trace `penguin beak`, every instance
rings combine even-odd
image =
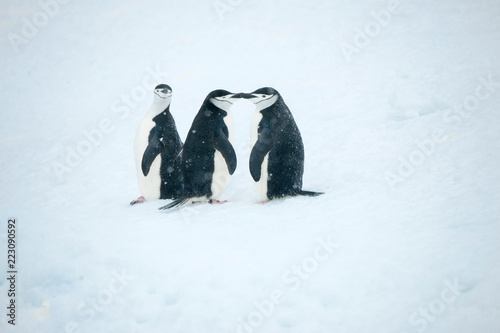
[[[255,97],[254,95],[246,93],[238,93],[233,96],[233,98],[237,98],[250,99]]]

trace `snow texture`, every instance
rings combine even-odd
[[[500,116],[500,3],[496,0],[305,1],[293,0],[73,1],[23,0],[0,2],[0,46],[2,57],[0,84],[0,187],[0,259],[0,332],[273,332],[398,332],[500,332]],[[325,192],[324,196],[291,198],[262,205],[247,168],[253,104],[243,100],[233,106],[238,167],[221,199],[230,201],[223,205],[195,204],[165,213],[156,209],[170,201],[153,201],[131,207],[128,203],[139,196],[132,149],[135,131],[153,99],[152,87],[163,82],[174,88],[171,110],[183,140],[205,96],[214,88],[245,93],[267,85],[278,89],[292,112],[302,134],[306,152],[304,189]],[[8,217],[18,218],[17,325],[7,324],[8,297],[6,227]]]

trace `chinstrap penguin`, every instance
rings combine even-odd
[[[225,90],[216,90],[208,94],[194,119],[185,141],[181,156],[181,167],[184,183],[184,192],[181,197],[169,204],[159,208],[163,210],[179,206],[189,201],[195,202],[204,201],[211,203],[222,203],[217,199],[223,192],[236,168],[237,162],[236,154],[233,145],[233,121],[230,109],[233,103],[233,93]]]
[[[174,119],[170,112],[170,107],[172,95],[172,91],[171,87],[165,84],[160,84],[155,87],[154,92],[154,101],[148,110],[136,133],[134,145],[135,161],[139,188],[142,196],[130,203],[131,205],[149,200],[162,199],[177,199],[183,194],[183,188],[182,173],[180,167],[181,163],[180,154],[182,147],[182,143],[176,127]]]
[[[259,193],[266,199],[263,203],[274,199],[300,195],[307,196],[317,196],[324,193],[302,190],[304,167],[304,146],[300,132],[292,115],[278,91],[272,88],[266,87],[257,90],[251,93],[242,93],[234,95],[233,98],[244,98],[255,104],[256,108],[251,126],[251,151],[249,164],[250,172]]]

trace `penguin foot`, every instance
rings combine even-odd
[[[210,199],[209,202],[211,204],[220,204],[218,205],[222,204],[227,203],[227,200],[221,201],[214,199]]]
[[[268,198],[267,200],[260,202],[259,202],[256,204],[263,205],[269,202],[270,201]]]
[[[142,203],[146,201],[146,199],[142,196],[140,196],[140,197],[136,199],[131,202],[130,201],[130,205],[133,205],[138,203]]]

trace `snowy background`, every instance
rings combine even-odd
[[[0,332],[388,332],[500,332],[500,116],[500,2],[496,0],[436,1],[372,1],[224,0],[59,2],[20,0],[0,2],[0,48],[2,56],[0,83],[0,216],[1,276],[6,277],[6,219],[18,218],[18,290],[16,327],[6,323],[8,281],[0,278]],[[172,112],[183,139],[206,94],[219,87],[238,93],[269,85],[279,90],[295,117],[306,147],[304,189],[327,193],[319,198],[299,197],[260,205],[248,171],[249,127],[254,107],[246,100],[233,105],[239,166],[222,198],[231,202],[222,206],[189,205],[168,213],[157,211],[166,201],[150,202],[132,207],[128,203],[139,196],[132,152],[135,131],[152,100],[152,87],[163,82],[173,86]]]

